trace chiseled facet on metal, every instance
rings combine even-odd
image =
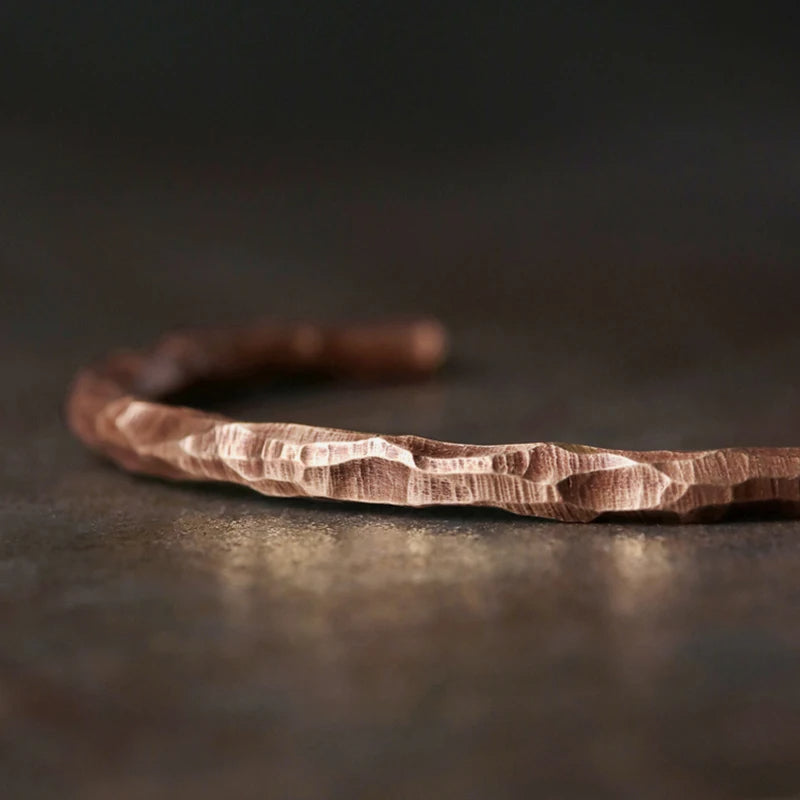
[[[492,506],[518,514],[572,521],[631,516],[678,521],[707,520],[734,510],[774,511],[795,515],[800,509],[800,448],[730,448],[695,452],[614,450],[558,443],[479,445],[447,443],[415,436],[381,435],[287,423],[248,423],[156,401],[201,381],[234,379],[262,371],[313,372],[361,377],[425,377],[437,368],[445,356],[445,334],[438,322],[420,321],[411,323],[328,329],[311,325],[257,325],[236,330],[192,331],[168,335],[148,352],[120,352],[78,374],[67,401],[69,426],[86,444],[130,471],[181,480],[224,481],[246,485],[264,494],[414,506],[453,505]]]

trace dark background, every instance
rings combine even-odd
[[[177,136],[203,142],[226,133],[269,142],[341,143],[430,150],[481,143],[502,145],[615,135],[619,126],[681,124],[697,118],[773,124],[777,116],[795,112],[797,89],[796,7],[790,1],[754,4],[692,3],[422,2],[224,2],[131,2],[73,4],[13,1],[4,3],[0,19],[5,111],[23,119],[82,122],[92,127],[123,129],[155,138]]]
[[[420,511],[271,500],[221,487],[172,486],[125,475],[87,454],[66,432],[60,410],[70,377],[81,365],[117,346],[145,344],[169,326],[268,317],[334,319],[435,314],[453,331],[453,365],[425,386],[288,388],[219,403],[230,414],[483,442],[555,440],[634,448],[797,444],[800,142],[797,4],[476,2],[64,3],[27,1],[0,4],[0,348],[5,384],[0,409],[0,784],[5,796],[290,797],[789,797],[800,791],[799,527],[794,521],[743,521],[704,526],[562,525],[484,511]]]
[[[526,326],[529,314],[590,317],[596,333],[625,341],[649,325],[685,325],[681,295],[701,293],[719,309],[724,335],[742,338],[740,304],[776,303],[788,317],[796,241],[798,47],[794,4],[636,3],[264,3],[8,3],[0,8],[0,111],[6,146],[5,268],[11,270],[11,315],[28,311],[12,297],[36,295],[71,333],[93,319],[65,307],[71,295],[77,308],[108,284],[112,320],[135,316],[144,335],[151,312],[167,307],[176,322],[238,317],[258,311],[293,315],[406,313],[421,305],[431,312],[509,319]],[[215,291],[214,309],[193,305],[191,286],[154,290],[166,273]],[[610,316],[598,311],[602,298],[623,292],[630,301]],[[50,260],[20,252],[60,236]],[[268,292],[279,274],[282,289]]]

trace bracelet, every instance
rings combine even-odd
[[[800,448],[730,448],[691,452],[614,450],[559,443],[480,445],[448,443],[411,435],[381,435],[288,423],[246,423],[198,410],[155,402],[200,382],[233,380],[268,371],[375,379],[426,378],[443,362],[446,348],[445,332],[436,321],[331,328],[312,325],[254,325],[237,329],[184,331],[167,335],[148,351],[119,351],[97,365],[79,372],[69,393],[66,412],[70,428],[87,445],[132,472],[180,480],[225,481],[245,485],[268,496],[293,496],[409,506],[469,505],[495,507],[518,514],[576,522],[625,517],[684,522],[717,519],[734,511],[796,515],[800,509]]]

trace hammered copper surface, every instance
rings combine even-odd
[[[631,449],[703,450],[721,445],[800,446],[798,318],[800,234],[792,201],[800,192],[794,137],[758,129],[743,137],[684,127],[593,151],[472,155],[400,169],[390,162],[305,158],[276,167],[258,147],[237,161],[135,155],[114,158],[57,137],[2,134],[0,196],[0,349],[4,388],[0,398],[0,792],[8,798],[511,798],[659,798],[792,797],[800,791],[800,527],[797,521],[739,520],[718,525],[559,524],[475,508],[413,509],[269,498],[231,486],[173,484],[124,474],[74,441],[62,416],[64,389],[77,370],[122,343],[139,350],[172,326],[231,324],[260,317],[324,320],[434,313],[452,330],[452,360],[429,382],[387,385],[281,380],[240,389],[202,387],[181,401],[237,419],[293,419],[299,424],[413,434],[450,441],[584,441]]]
[[[175,479],[240,483],[268,496],[293,496],[420,507],[446,505],[489,506],[524,515],[579,522],[626,514],[688,522],[719,517],[736,510],[781,512],[795,516],[800,508],[800,448],[727,448],[694,452],[610,450],[578,444],[540,443],[481,446],[444,442],[411,435],[372,434],[291,423],[253,423],[149,401],[205,381],[218,381],[269,370],[383,377],[426,377],[444,360],[445,333],[435,321],[327,328],[308,324],[254,324],[236,329],[170,334],[147,352],[123,352],[79,373],[68,397],[67,416],[73,431],[88,445],[133,472]]]

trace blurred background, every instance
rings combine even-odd
[[[93,339],[99,333],[82,309],[98,304],[109,339],[124,334],[123,324],[239,317],[259,311],[296,316],[429,312],[530,326],[546,331],[548,320],[583,317],[598,335],[625,342],[648,326],[689,325],[697,294],[726,337],[747,338],[739,313],[756,302],[775,303],[774,327],[789,315],[797,244],[798,53],[794,4],[655,3],[311,2],[117,2],[112,4],[9,1],[0,8],[0,122],[3,140],[2,267],[7,287],[5,317],[28,318],[32,337],[52,326]],[[602,304],[622,292],[628,301],[608,320]],[[48,306],[47,326],[19,297]],[[214,309],[196,295],[213,286]]]
[[[796,105],[796,35],[793,4],[651,3],[521,3],[308,2],[228,3],[119,2],[110,7],[92,3],[12,2],[2,5],[3,107],[9,115],[45,123],[82,123],[95,130],[126,132],[130,138],[212,144],[229,135],[274,148],[286,143],[432,153],[478,146],[535,144],[576,139],[603,140],[621,130],[669,123],[670,128],[702,118],[768,122]]]
[[[484,511],[419,511],[273,500],[219,487],[176,486],[129,477],[85,452],[66,430],[60,413],[66,388],[76,369],[115,347],[143,345],[174,325],[233,322],[257,316],[338,320],[435,314],[453,332],[454,366],[424,386],[292,388],[218,402],[230,414],[480,442],[559,440],[629,448],[799,445],[800,77],[797,3],[429,1],[269,0],[265,2],[4,0],[0,4],[0,360],[4,370],[0,414],[0,785],[9,797],[263,797],[265,785],[279,797],[494,797],[687,798],[796,796],[800,781],[800,635],[796,615],[800,544],[796,522],[746,522],[697,527],[563,526]]]

